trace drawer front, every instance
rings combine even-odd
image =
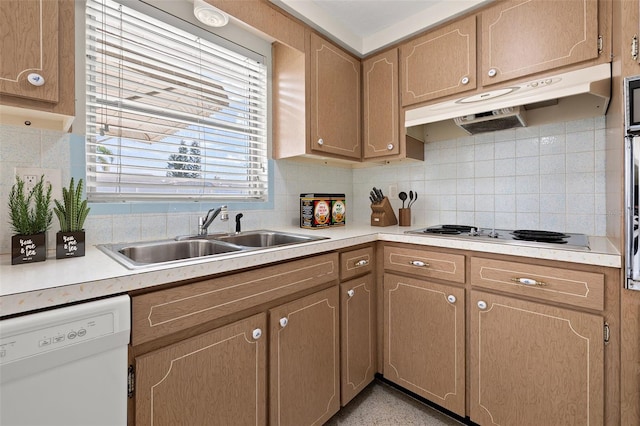
[[[558,302],[586,308],[602,310],[604,306],[604,274],[561,268],[550,267],[496,260],[472,257],[471,262],[471,281],[472,285],[483,288],[497,290],[508,293],[534,297],[542,300]]]
[[[183,330],[301,291],[338,279],[338,253],[333,253],[262,268],[203,281],[133,297],[132,302],[132,344],[137,345]]]
[[[374,256],[374,252],[373,247],[366,247],[366,248],[345,252],[340,254],[340,276],[341,282],[351,278],[371,272],[373,268]]]
[[[385,270],[407,273],[412,275],[440,279],[460,283],[465,283],[465,259],[464,255],[451,254],[412,248],[385,247],[384,252],[384,264]]]

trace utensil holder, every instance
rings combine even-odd
[[[372,213],[371,216],[371,226],[389,226],[396,225],[398,222],[396,216],[392,207],[387,197],[384,197],[382,201],[378,203],[371,204]]]
[[[411,226],[411,209],[409,208],[400,208],[399,211],[399,226]]]

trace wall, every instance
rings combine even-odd
[[[62,184],[68,186],[71,167],[70,138],[82,138],[77,135],[0,125],[0,224],[0,254],[10,253],[10,240],[11,232],[7,207],[9,191],[14,182],[14,167],[35,167],[58,168],[62,170]],[[273,192],[275,209],[242,211],[243,215],[242,221],[244,229],[257,229],[299,224],[299,194],[310,192],[330,192],[345,193],[348,200],[352,199],[352,169],[281,160],[272,162],[274,169],[274,188]],[[196,232],[198,217],[206,214],[206,209],[219,205],[219,203],[203,203],[203,211],[180,212],[180,206],[168,205],[165,212],[144,214],[106,214],[96,215],[91,211],[85,225],[88,244],[163,239]],[[213,231],[235,231],[235,211],[230,203],[229,220],[226,224],[216,219],[210,228]],[[56,217],[48,234],[49,251],[55,247],[55,233],[59,228]]]
[[[387,196],[389,185],[396,185],[399,191],[417,190],[419,198],[412,208],[412,227],[449,223],[513,229],[542,229],[563,232],[575,232],[601,236],[606,234],[605,171],[605,117],[509,130],[426,144],[424,164],[403,163],[374,169],[354,170],[354,194],[363,194],[350,204],[357,213],[357,220],[368,220],[369,214],[367,195],[372,186],[381,187]],[[391,201],[395,208],[402,207],[396,194],[390,194],[397,198]]]
[[[283,160],[274,161],[274,210],[243,210],[245,229],[268,228],[299,223],[299,194],[305,192],[345,192],[347,199],[347,224],[368,224],[370,219],[369,192],[373,186],[380,188],[388,195],[395,196],[392,203],[396,209],[402,206],[396,194],[389,194],[389,185],[395,185],[402,191],[416,190],[420,196],[412,209],[412,227],[446,223],[471,224],[484,227],[493,226],[516,229],[544,229],[601,236],[606,234],[604,117],[500,132],[425,144],[425,162],[391,164],[354,170],[324,165]],[[9,253],[11,229],[8,225],[7,202],[14,175],[14,167],[46,167],[52,164],[62,169],[62,183],[67,186],[70,176],[70,156],[69,139],[75,135],[0,125],[0,195],[2,202],[1,214],[0,253]],[[137,214],[89,215],[86,225],[88,244],[158,239],[195,232],[198,219],[205,211],[186,212],[171,211],[165,213]],[[233,230],[236,211],[230,208],[230,222],[215,221],[211,230]],[[54,225],[49,233],[50,248],[58,227],[54,217]]]

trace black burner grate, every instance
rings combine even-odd
[[[566,244],[569,236],[563,233],[547,231],[535,230],[516,230],[511,233],[516,240],[531,241],[552,243],[559,244]]]
[[[429,227],[424,230],[424,233],[438,234],[457,235],[464,233],[469,233],[473,227],[472,226],[458,225],[441,225],[439,226]]]

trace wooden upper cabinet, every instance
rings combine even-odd
[[[573,0],[555,1],[533,0],[511,0],[500,2],[481,13],[482,45],[482,85],[484,86],[596,58],[598,54],[598,0]]]
[[[360,82],[361,78],[361,67],[360,60],[353,57],[331,43],[323,39],[314,33],[310,33],[310,47],[309,51],[310,63],[309,75],[310,129],[310,151],[315,154],[329,154],[347,159],[359,160],[361,156],[361,116],[360,112],[361,98]]]
[[[2,56],[0,63],[0,93],[49,102],[58,102],[58,2],[49,0],[2,0],[0,4],[0,26],[2,30],[1,46]],[[30,83],[28,77],[36,73],[44,81],[43,85],[36,81]]]
[[[507,426],[572,425],[604,425],[604,367],[603,318],[597,315],[574,311],[487,293],[473,291],[470,307],[470,418],[473,422],[484,425],[498,424]]]
[[[363,62],[363,116],[364,128],[363,155],[365,159],[400,154],[399,139],[399,123],[398,76],[398,49],[393,49],[384,53],[369,58]]]
[[[66,131],[71,127],[75,113],[75,33],[74,28],[75,0],[1,0],[0,5],[0,69],[0,123],[23,127],[27,121],[32,128]],[[44,84],[37,86],[28,82],[29,74],[37,74],[42,77]]]
[[[469,90],[476,88],[476,16],[470,16],[403,44],[400,48],[400,61],[402,106],[406,106]]]

